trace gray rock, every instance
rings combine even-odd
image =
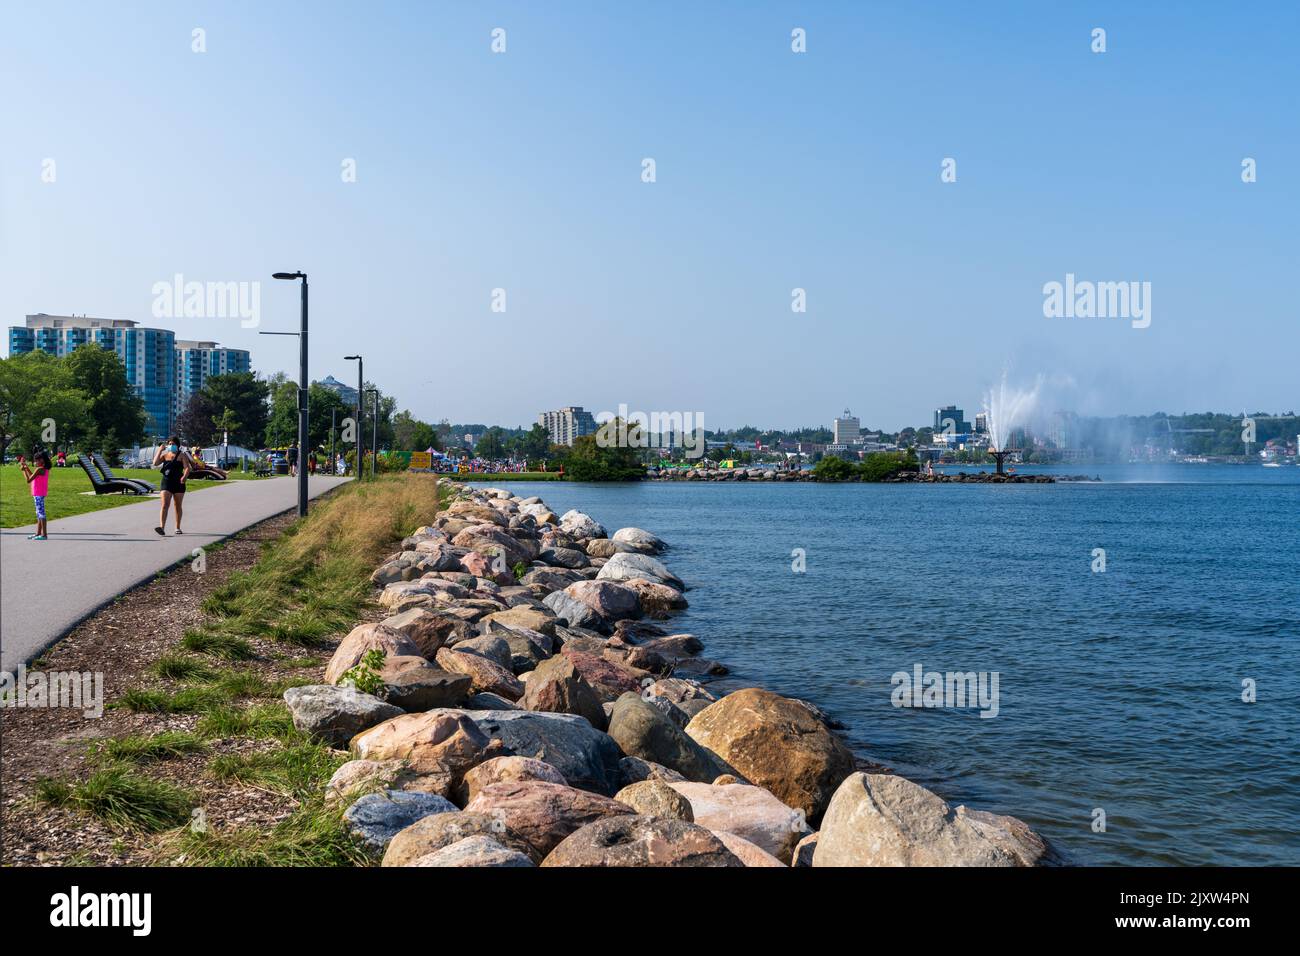
[[[813,859],[813,866],[1034,866],[1047,854],[1046,844],[1025,824],[1016,818],[952,807],[932,792],[899,776],[856,772],[845,779],[834,794],[824,815]]]
[[[604,538],[608,536],[604,527],[588,515],[576,510],[570,510],[560,517],[560,528],[567,533],[577,538]]]
[[[539,556],[540,560],[548,564],[568,569],[578,569],[589,566],[590,562],[586,554],[576,549],[555,547],[544,549]]]
[[[507,848],[488,836],[479,835],[469,837],[420,858],[410,865],[421,867],[530,867],[535,866],[528,856],[517,850]]]
[[[658,709],[633,692],[624,694],[616,701],[609,725],[609,734],[625,754],[663,765],[679,772],[688,780],[709,783],[721,774],[736,772],[726,762],[693,740]]]
[[[408,712],[426,711],[431,709],[460,706],[468,697],[472,680],[466,675],[453,673],[434,667],[415,667],[398,673],[386,680],[382,696],[385,701]]]
[[[461,641],[454,645],[455,650],[476,653],[506,668],[512,668],[512,656],[510,646],[502,637],[490,633]]]
[[[666,584],[679,590],[687,589],[680,578],[670,572],[664,564],[650,555],[631,552],[620,552],[613,555],[600,570],[597,579],[619,581],[641,578],[657,583]]]
[[[557,619],[566,623],[568,627],[591,628],[596,629],[608,626],[604,620],[593,608],[562,591],[557,591],[547,595],[544,601],[547,607],[556,614]]]
[[[668,783],[685,781],[685,777],[678,772],[654,762],[637,757],[625,757],[619,761],[621,777],[624,787],[647,780],[655,780]]]
[[[631,527],[620,529],[614,533],[611,540],[627,544],[637,551],[642,553],[655,554],[662,552],[667,546],[664,541],[651,533],[638,528]]]
[[[388,790],[381,793],[367,794],[352,804],[344,814],[345,823],[352,836],[371,854],[377,857],[382,856],[390,840],[400,831],[420,820],[434,814],[457,812],[458,808],[445,798],[434,794],[409,791]]]
[[[344,748],[355,734],[403,713],[403,709],[369,694],[362,693],[350,686],[322,685],[310,685],[290,688],[284,692],[283,698],[291,713],[294,725],[299,730],[325,742],[334,747]]]
[[[557,769],[571,786],[611,797],[622,785],[619,762],[623,755],[613,740],[606,734],[594,728],[584,718],[574,715],[501,710],[494,711],[448,710],[451,714],[462,713],[471,719],[486,736],[500,739],[512,754],[536,758],[550,764]]]

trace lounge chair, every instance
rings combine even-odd
[[[120,482],[136,486],[140,489],[140,493],[156,493],[158,489],[155,485],[142,479],[122,478],[115,476],[106,460],[102,454],[91,454],[91,462],[99,472],[104,481],[111,482]]]
[[[119,479],[105,480],[92,465],[88,456],[84,455],[78,455],[78,462],[89,478],[96,495],[116,493],[139,495],[148,493],[136,483],[126,479]]]
[[[215,471],[205,463],[199,461],[195,467],[191,469],[187,479],[221,481],[227,478],[226,474]]]

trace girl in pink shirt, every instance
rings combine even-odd
[[[22,456],[18,458],[25,478],[31,487],[37,518],[37,529],[35,534],[27,536],[31,540],[47,541],[47,533],[45,503],[48,487],[48,480],[51,463],[48,454],[44,451],[37,451],[33,457],[34,470],[29,468]]]

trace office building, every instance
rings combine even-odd
[[[850,410],[846,408],[842,416],[833,421],[833,444],[840,445],[846,445],[858,442],[860,435],[860,420],[856,417],[852,416]]]
[[[970,423],[965,420],[963,410],[953,405],[949,405],[936,410],[934,414],[934,432],[958,435],[968,435],[973,431]]]
[[[597,427],[593,415],[579,406],[571,406],[552,411],[545,411],[539,414],[538,421],[548,432],[551,444],[570,446],[577,437],[595,433]]]

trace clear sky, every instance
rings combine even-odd
[[[38,311],[129,318],[252,351],[255,370],[296,372],[296,339],[260,336],[234,319],[153,319],[153,284],[162,281],[261,282],[262,329],[296,328],[298,293],[270,272],[302,269],[312,276],[312,377],[355,377],[342,355],[361,350],[370,376],[422,419],[522,424],[555,406],[702,412],[706,426],[826,424],[847,405],[873,428],[929,423],[934,407],[954,402],[972,412],[1005,367],[1013,384],[1044,374],[1052,403],[1087,413],[1300,408],[1297,212],[1300,208],[1300,5],[1293,3],[538,3],[276,3],[6,3],[0,9],[0,327]],[[1151,323],[1043,317],[1044,282],[1078,280],[1151,282]],[[1242,158],[1256,159],[1258,182],[1242,183]],[[791,52],[793,28],[806,29],[807,53]],[[956,159],[957,182],[940,182],[941,162]],[[1107,52],[1092,53],[1092,28],[1105,28]],[[806,289],[807,312],[791,312],[793,288]],[[505,29],[506,53],[491,52],[491,30]],[[506,313],[491,311],[494,288],[506,289]],[[641,181],[645,157],[655,159],[657,182]],[[206,53],[192,52],[194,28],[205,30]],[[343,182],[343,160],[356,160],[356,182]],[[56,181],[42,182],[44,160],[55,160]]]

